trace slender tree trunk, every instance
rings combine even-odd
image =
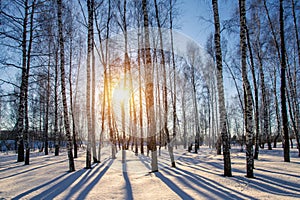
[[[58,22],[59,34],[60,54],[60,60],[61,80],[61,87],[63,106],[64,120],[64,124],[66,133],[67,143],[68,156],[69,160],[69,170],[70,172],[75,171],[75,167],[72,149],[72,141],[70,127],[69,122],[68,109],[66,95],[66,91],[65,84],[66,86],[65,79],[65,70],[64,45],[63,31],[62,16],[62,0],[57,0],[58,10],[57,9]]]
[[[150,46],[149,36],[149,32],[147,4],[147,0],[143,0],[142,7],[143,7],[144,25],[145,47],[145,51],[146,61],[145,65],[146,75],[146,86],[145,90],[146,96],[146,102],[148,113],[148,126],[150,142],[151,156],[151,168],[152,172],[157,172],[158,170],[157,154],[155,126],[156,126],[155,119],[154,107],[153,86],[153,74],[152,70]]]
[[[176,69],[175,60],[173,40],[173,20],[172,11],[173,9],[172,0],[170,0],[170,28],[171,46],[172,65],[173,67],[173,106],[173,136],[172,140],[169,144],[169,152],[171,160],[171,165],[172,167],[176,167],[173,150],[174,144],[176,144],[176,118],[177,120],[176,107]]]
[[[297,46],[298,58],[298,66],[300,66],[300,43],[298,31],[297,20],[295,10],[295,4],[294,0],[292,0],[292,9],[293,17],[294,27],[296,39]],[[296,135],[297,144],[298,148],[298,157],[300,157],[300,114],[299,110],[300,110],[298,101],[295,98],[294,102],[296,109],[296,126],[298,131]],[[294,86],[295,96],[297,96],[297,82],[295,82]],[[294,75],[294,80],[296,80],[296,69]]]
[[[273,77],[274,77],[273,79],[275,80],[272,80],[273,86],[275,106],[276,119],[277,125],[277,134],[274,139],[274,142],[273,147],[276,148],[277,146],[277,140],[281,134],[281,123],[279,113],[279,106],[277,94],[277,85],[276,66],[274,66],[274,72]]]
[[[58,156],[59,154],[59,139],[58,122],[58,88],[58,54],[58,48],[55,53],[55,75],[54,92],[54,126],[55,144],[55,156]]]
[[[176,167],[174,158],[173,149],[173,140],[171,142],[168,127],[168,105],[167,88],[166,69],[164,48],[163,43],[161,27],[161,23],[159,17],[159,13],[157,4],[156,0],[153,2],[155,3],[156,21],[158,26],[159,36],[160,51],[161,57],[161,62],[163,70],[163,81],[164,79],[163,88],[163,96],[164,118],[163,123],[164,121],[164,131],[166,135],[167,139],[169,153],[172,167]],[[171,24],[170,30],[170,34],[173,34],[172,33],[172,26]],[[172,9],[171,7],[170,14],[170,18],[172,15]],[[174,128],[176,128],[175,120],[173,130],[176,131]],[[175,113],[174,118],[176,121],[176,110]],[[176,134],[176,132],[173,133],[173,139]],[[173,43],[173,38],[172,40],[171,38],[171,43]],[[175,104],[173,102],[173,110]],[[170,19],[170,23],[172,21],[171,17]],[[175,76],[175,69],[174,71],[174,78]],[[170,6],[171,4],[171,0],[170,1]],[[171,35],[172,38],[174,37]],[[174,65],[175,67],[175,62]],[[175,79],[174,82],[175,84]],[[176,95],[175,93],[174,96]],[[175,108],[176,109],[176,105]]]
[[[224,170],[224,176],[232,176],[231,168],[230,147],[230,141],[228,136],[226,118],[227,118],[226,113],[225,100],[224,93],[222,65],[222,55],[220,37],[220,26],[219,17],[218,4],[218,0],[212,0],[213,10],[214,14],[215,36],[215,48],[216,52],[215,57],[216,55],[217,73],[217,80],[219,100],[219,110],[220,124],[222,140],[223,148]]]
[[[44,127],[45,143],[45,155],[47,155],[49,154],[48,149],[49,151],[48,134],[49,125],[48,127],[49,116],[49,112],[50,96],[50,57],[49,59],[47,75],[47,80],[46,103],[46,109],[45,118]]]
[[[92,127],[91,132],[91,141],[92,147],[93,161],[94,163],[98,163],[97,155],[96,150],[96,126],[95,99],[95,91],[96,87],[95,80],[96,73],[95,66],[94,39],[94,11],[95,7],[94,4],[94,0],[91,0],[91,28],[90,26],[91,31],[90,38],[92,47],[91,48],[91,56],[92,60],[91,77],[92,75],[91,82],[92,92],[91,99],[92,97],[91,108],[91,123]]]
[[[270,150],[272,150],[270,134],[269,133],[269,125],[268,108],[269,106],[267,102],[267,93],[265,83],[265,78],[263,66],[263,61],[261,49],[260,34],[260,28],[261,26],[259,18],[256,25],[258,30],[258,33],[256,37],[257,48],[255,48],[255,51],[258,62],[259,68],[259,72],[261,84],[262,105],[263,115],[262,121],[263,129],[263,133],[262,135],[266,136],[267,140],[268,148]],[[257,98],[256,96],[257,91],[255,89],[255,99]],[[258,107],[258,106],[255,101],[256,111]],[[254,158],[257,159],[256,156],[256,150],[255,153]],[[257,114],[259,113],[255,112],[255,119]],[[250,47],[250,42],[249,45],[249,51],[251,50]],[[257,136],[255,142],[257,145]],[[247,31],[247,35],[249,35],[248,30]],[[259,130],[257,127],[256,128],[256,130]],[[257,146],[254,147],[257,148]],[[254,73],[253,71],[252,74]]]
[[[72,138],[74,149],[74,158],[76,158],[78,157],[77,152],[77,145],[76,132],[76,128],[74,116],[74,108],[73,95],[72,78],[72,72],[73,66],[72,62],[73,52],[73,36],[72,34],[73,30],[71,30],[70,40],[70,44],[69,61],[69,68],[70,66],[69,73],[69,79],[70,97],[70,106],[71,110],[72,128]]]
[[[25,144],[26,150],[25,165],[29,165],[30,147],[29,125],[28,112],[28,92],[29,76],[31,60],[31,54],[33,38],[33,24],[35,8],[35,1],[33,1],[31,8],[32,6],[32,8],[30,16],[30,32],[29,30],[30,35],[27,53],[27,61],[26,72],[27,70],[26,76],[25,95],[25,113],[24,111],[25,119],[25,126],[24,133],[26,136],[26,140]]]
[[[255,102],[255,129],[256,127],[254,143],[255,145],[254,155],[254,159],[258,159],[259,151],[259,128],[259,109],[258,94],[258,90],[256,77],[255,72],[254,61],[251,44],[250,40],[250,36],[249,31],[247,26],[246,25],[247,42],[250,56],[251,68],[252,75],[253,79],[254,93],[255,99],[254,104]]]
[[[101,129],[99,141],[98,154],[98,161],[101,162],[101,150],[103,146],[103,142],[105,127],[105,115],[106,105],[107,87],[107,64],[107,48],[106,50],[106,54],[104,55],[103,49],[102,45],[103,46],[101,35],[101,31],[97,21],[98,16],[96,11],[94,12],[95,16],[95,22],[96,28],[98,32],[98,36],[100,44],[100,50],[102,61],[104,75],[103,82],[103,94],[102,99],[101,118]],[[108,16],[107,23],[109,23],[110,19],[110,2],[109,0]],[[107,29],[109,30],[108,26]]]
[[[285,47],[284,28],[284,17],[283,0],[280,0],[280,6],[279,10],[280,16],[279,22],[280,20],[280,31],[281,51],[281,85],[280,89],[281,93],[281,103],[282,121],[284,140],[284,161],[286,162],[290,162],[290,152],[289,139],[288,124],[288,120],[286,102],[286,54]]]
[[[268,146],[268,150],[272,150],[270,134],[269,133],[269,127],[268,112],[268,108],[267,95],[265,85],[264,77],[264,73],[262,63],[262,59],[259,52],[257,52],[257,56],[259,61],[259,69],[260,73],[261,87],[262,100],[263,114],[263,126],[264,134],[262,134],[266,136]]]
[[[92,24],[92,20],[93,10],[91,0],[87,0],[88,16],[88,34],[87,45],[88,49],[87,54],[87,64],[86,71],[87,75],[86,92],[86,107],[87,123],[88,137],[86,153],[86,169],[91,169],[91,142],[92,128],[91,109],[91,97],[90,93],[91,87],[91,55],[93,46],[92,41],[92,29],[91,27],[93,23]]]
[[[130,63],[128,55],[128,52],[127,47],[128,49],[127,42],[127,27],[126,14],[126,10],[127,4],[126,0],[124,0],[123,15],[123,22],[124,40],[124,45],[125,49],[124,56],[124,86],[123,84],[124,90],[127,86],[127,72],[130,71]],[[126,152],[124,151],[129,147],[126,147],[126,134],[125,136],[126,128],[125,123],[126,119],[125,112],[125,99],[122,99],[121,105],[122,121],[122,163],[125,163],[126,156]]]
[[[138,73],[139,79],[138,77],[139,85],[139,116],[140,134],[140,149],[142,156],[144,153],[144,141],[143,124],[143,112],[142,95],[142,83],[141,62],[141,52],[140,35],[140,30],[138,30],[138,64]]]
[[[299,126],[298,122],[299,118],[299,106],[297,102],[297,85],[296,87],[297,81],[296,79],[297,75],[296,71],[295,69],[294,76],[294,80],[293,80],[292,75],[289,64],[288,66],[287,77],[289,85],[289,91],[288,89],[286,90],[289,109],[290,118],[296,141],[297,145],[297,147],[299,147],[299,132],[298,128]],[[298,156],[300,153],[300,149],[298,148]],[[292,144],[292,139],[291,142]]]
[[[195,153],[198,153],[199,145],[200,131],[199,120],[198,116],[199,117],[197,102],[196,91],[196,87],[195,74],[194,63],[191,67],[191,79],[193,90],[193,101],[195,112],[194,111],[195,123],[196,130],[195,143]]]
[[[27,73],[26,65],[27,57],[27,33],[28,13],[29,8],[28,4],[28,0],[24,0],[24,6],[25,12],[23,22],[22,46],[22,77],[20,89],[20,98],[18,110],[18,115],[16,127],[17,129],[17,141],[18,153],[17,162],[23,162],[24,160],[24,118],[25,98],[26,81]]]
[[[297,46],[298,59],[298,63],[300,67],[300,43],[298,29],[297,18],[295,10],[295,4],[294,0],[292,0],[292,9],[293,19],[295,34]]]
[[[186,95],[185,92],[185,88],[183,88],[182,93],[182,107],[183,123],[183,137],[184,149],[186,149],[188,145],[187,132],[187,127],[186,112],[186,104],[185,100],[186,102],[185,95]],[[185,87],[185,84],[184,85]]]
[[[245,175],[249,178],[253,178],[254,176],[253,169],[254,165],[253,148],[253,113],[252,94],[250,84],[248,80],[247,73],[247,66],[246,59],[247,55],[246,36],[246,19],[245,0],[239,0],[240,18],[240,35],[241,57],[241,66],[242,70],[243,86],[244,90],[245,108],[244,116],[245,116],[246,139],[246,161],[247,175]]]

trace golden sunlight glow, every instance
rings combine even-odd
[[[124,103],[124,104],[128,103],[129,99],[130,101],[131,95],[129,88],[123,87],[116,87],[115,89],[114,87],[113,94],[113,99],[112,99],[114,103],[119,104]]]

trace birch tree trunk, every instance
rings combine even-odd
[[[240,20],[240,40],[241,56],[241,60],[242,76],[243,82],[245,107],[244,112],[244,116],[246,132],[246,166],[247,172],[246,176],[249,178],[253,178],[254,176],[253,169],[254,165],[253,148],[253,135],[254,137],[253,128],[253,113],[252,94],[250,84],[248,80],[247,73],[247,66],[246,59],[247,55],[246,36],[246,30],[247,28],[246,23],[246,19],[245,0],[239,0]]]
[[[164,126],[164,131],[166,135],[167,139],[168,149],[172,167],[176,167],[174,158],[173,149],[173,145],[171,142],[168,127],[168,106],[167,87],[166,71],[165,56],[162,35],[160,18],[159,17],[159,13],[158,9],[157,2],[158,1],[154,0],[156,17],[157,26],[158,26],[159,39],[160,49],[161,61],[163,72],[163,104],[164,110],[163,114],[164,114],[163,118]],[[176,129],[175,131],[176,126],[175,121],[173,121],[174,123],[173,129],[175,132],[173,134],[173,138],[175,134],[176,136]],[[176,105],[175,108],[174,118],[176,121]],[[170,8],[170,18],[172,15],[172,8]],[[171,24],[170,30],[170,34],[172,34],[172,25]],[[174,108],[175,103],[173,101],[173,110]],[[170,7],[172,4],[171,0],[170,0]],[[170,23],[172,21],[171,17],[170,19]],[[174,71],[174,76],[175,78],[175,69]],[[171,44],[173,40],[174,39],[171,39]],[[174,78],[174,83],[175,83],[175,79]],[[174,97],[176,94],[175,92]],[[170,36],[173,37],[172,35]],[[174,65],[175,67],[175,62]]]
[[[143,124],[143,112],[142,95],[142,81],[141,64],[141,52],[140,35],[140,30],[138,30],[138,62],[138,73],[139,79],[138,77],[139,87],[139,117],[140,135],[140,149],[142,156],[144,153],[144,141]]]
[[[58,156],[59,154],[59,139],[58,122],[58,88],[58,54],[58,49],[56,49],[55,52],[55,71],[54,94],[54,126],[55,144],[55,156]]]
[[[255,113],[255,127],[256,129],[255,134],[255,138],[254,142],[255,146],[254,155],[254,159],[258,159],[259,151],[259,129],[260,131],[259,124],[259,107],[258,94],[258,90],[256,77],[255,72],[254,61],[251,44],[250,40],[250,36],[248,27],[246,25],[247,42],[250,56],[251,68],[253,82],[254,92]]]
[[[27,74],[26,63],[27,57],[26,59],[27,51],[27,33],[28,13],[28,8],[29,10],[28,4],[28,0],[24,0],[24,12],[22,40],[22,77],[20,89],[20,97],[18,111],[18,115],[16,127],[17,127],[17,145],[18,151],[17,162],[23,162],[24,160],[24,131],[24,118],[25,98],[26,80]]]
[[[268,111],[269,105],[267,101],[267,95],[265,83],[265,75],[263,67],[263,63],[261,39],[260,38],[261,26],[260,19],[255,20],[257,21],[256,25],[258,33],[256,35],[256,42],[255,40],[256,45],[255,52],[257,59],[259,67],[260,83],[261,87],[262,103],[263,116],[262,121],[263,129],[263,133],[262,135],[266,136],[269,151],[270,150],[272,150],[270,134],[269,133],[269,122]],[[254,87],[255,97],[255,107],[256,105],[255,114],[255,121],[257,125],[258,121],[256,121],[258,113],[256,110],[258,109],[258,104],[256,100],[257,96],[257,87],[255,83]],[[255,144],[255,153],[254,158],[257,159],[258,157],[257,147],[258,147],[258,136],[256,133]],[[248,43],[249,45],[249,51],[251,51],[250,47],[250,43]],[[256,131],[260,130],[256,126]],[[249,35],[248,30],[247,28],[247,35]],[[251,73],[254,74],[254,72]]]
[[[173,136],[171,141],[169,144],[169,152],[171,160],[171,165],[172,167],[176,167],[173,150],[174,146],[175,143],[176,145],[176,118],[177,120],[176,107],[176,69],[175,60],[173,38],[173,17],[172,13],[173,7],[172,0],[170,0],[170,28],[171,50],[171,54],[173,70]]]
[[[73,65],[72,61],[73,53],[73,26],[70,35],[70,40],[69,65],[70,69],[69,70],[69,79],[70,97],[70,107],[71,111],[72,127],[72,138],[74,149],[74,158],[77,158],[77,143],[75,119],[74,110],[73,94],[72,79],[72,73]]]
[[[66,95],[66,91],[65,84],[66,86],[65,79],[65,70],[64,45],[63,31],[62,16],[62,0],[57,0],[58,9],[57,11],[58,21],[59,35],[60,55],[60,62],[61,78],[61,82],[62,98],[63,104],[64,122],[66,134],[67,142],[67,147],[69,162],[69,170],[70,172],[75,171],[75,167],[72,149],[72,140],[69,122],[68,109]]]
[[[281,103],[282,121],[284,140],[284,161],[286,162],[290,162],[290,151],[289,140],[288,123],[288,119],[286,103],[286,54],[285,47],[284,28],[284,18],[283,14],[284,14],[283,4],[283,0],[280,0],[280,6],[279,11],[280,17],[279,22],[280,20],[280,31],[281,51],[281,85],[280,89],[281,95]]]
[[[215,48],[216,52],[215,54],[216,58],[217,70],[217,78],[218,96],[220,124],[221,133],[222,139],[223,150],[224,168],[224,176],[228,176],[231,177],[232,175],[231,168],[230,147],[230,142],[227,130],[227,126],[226,119],[227,118],[226,113],[225,100],[224,93],[222,65],[222,55],[220,37],[220,26],[219,17],[218,4],[218,0],[212,0],[212,3],[214,15],[215,37]]]
[[[158,171],[158,167],[157,154],[155,126],[156,126],[155,119],[154,107],[153,84],[153,74],[152,70],[150,46],[149,35],[148,15],[147,6],[147,0],[143,0],[142,7],[143,7],[144,25],[145,47],[145,53],[146,59],[145,66],[146,78],[145,76],[146,84],[145,82],[146,89],[145,87],[146,101],[147,109],[149,114],[148,117],[148,126],[150,143],[151,155],[151,168],[152,172],[156,172]]]
[[[92,29],[91,27],[93,23],[92,22],[92,14],[93,16],[92,5],[91,0],[87,0],[88,18],[88,27],[87,52],[87,57],[86,76],[86,107],[87,125],[88,137],[86,153],[86,169],[91,169],[91,140],[92,128],[91,109],[91,101],[90,97],[91,97],[90,93],[91,87],[91,54],[93,46],[92,41]]]
[[[292,10],[294,26],[296,41],[297,45],[298,61],[298,66],[300,66],[300,43],[298,31],[297,21],[295,9],[295,4],[294,0],[292,0]],[[297,144],[298,148],[298,157],[300,157],[300,119],[299,104],[297,100],[295,99],[296,112],[295,114],[296,126],[298,131],[296,135]],[[297,98],[297,89],[296,91],[297,86],[297,82],[295,82],[294,86],[294,90],[296,94],[295,94]],[[296,71],[295,69],[294,78],[296,81]]]
[[[128,1],[124,0],[123,15],[123,22],[124,40],[124,48],[125,46],[124,53],[124,86],[123,84],[124,90],[127,86],[127,74],[129,70],[130,72],[130,63],[128,55],[128,52],[127,47],[128,49],[127,42],[127,29],[126,12],[127,2]],[[126,156],[126,152],[124,151],[129,147],[126,147],[126,138],[125,131],[126,133],[125,118],[125,101],[127,99],[122,99],[121,105],[122,121],[122,163],[125,163]]]
[[[29,78],[31,59],[31,54],[33,39],[33,26],[35,7],[35,0],[34,0],[31,7],[30,22],[30,28],[29,32],[30,36],[29,41],[27,53],[27,61],[26,72],[27,70],[26,76],[25,95],[25,113],[24,111],[25,119],[25,125],[24,134],[26,135],[26,139],[25,144],[26,150],[25,165],[29,165],[30,147],[29,123],[28,114],[28,90]]]
[[[94,0],[91,0],[91,22],[90,26],[91,32],[90,36],[92,48],[91,46],[92,69],[91,74],[92,77],[91,81],[92,93],[91,98],[92,96],[91,109],[91,123],[92,127],[91,132],[91,139],[92,147],[93,161],[94,163],[98,163],[96,148],[96,132],[95,134],[96,128],[96,124],[95,98],[95,91],[96,87],[95,80],[96,73],[95,66],[94,39],[94,11],[95,7],[94,4]]]

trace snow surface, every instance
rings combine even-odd
[[[245,177],[245,152],[240,152],[238,148],[232,148],[231,152],[233,177],[224,177],[222,155],[216,155],[215,151],[203,146],[198,154],[190,153],[180,147],[175,151],[177,168],[171,168],[168,154],[166,149],[162,149],[162,153],[159,159],[159,172],[150,174],[150,158],[143,155],[135,156],[131,150],[126,151],[126,163],[122,164],[121,159],[122,151],[118,152],[117,159],[110,159],[110,147],[105,147],[102,151],[101,163],[95,164],[91,170],[84,169],[85,165],[85,153],[82,149],[79,153],[79,158],[75,159],[76,172],[68,173],[68,163],[66,152],[61,152],[61,155],[56,157],[52,154],[46,156],[41,153],[31,153],[31,165],[27,166],[22,163],[17,163],[15,154],[0,154],[0,199],[107,199],[203,199],[300,199],[300,160],[297,156],[297,149],[291,149],[291,163],[283,163],[283,152],[280,147],[271,151],[265,150],[260,151],[259,160],[255,162],[255,179],[249,179]]]

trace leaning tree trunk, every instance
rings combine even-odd
[[[269,106],[267,100],[267,96],[265,82],[265,75],[263,67],[263,61],[261,49],[260,35],[261,34],[257,34],[256,38],[257,48],[255,48],[255,51],[258,62],[259,67],[260,83],[261,87],[262,105],[263,117],[262,115],[263,135],[265,135],[267,139],[268,149],[271,150],[272,150],[270,134],[269,133],[269,125],[268,108]],[[259,20],[257,20],[257,24],[256,25],[259,32],[260,33],[260,29],[261,25]],[[256,157],[257,153],[256,150],[257,146],[255,144],[255,159],[257,159]],[[259,108],[255,100],[255,103],[256,109]],[[257,136],[255,142],[257,145],[257,138],[258,140]],[[257,112],[255,112],[255,117],[256,119]],[[257,91],[255,89],[255,96]],[[256,130],[258,130],[257,128],[256,126]],[[256,95],[255,98],[257,98]],[[248,35],[248,30],[247,33]],[[249,50],[250,52],[250,47]]]
[[[216,52],[215,54],[216,58],[217,70],[217,80],[219,107],[220,126],[222,139],[223,148],[224,170],[224,176],[232,176],[231,168],[230,147],[230,142],[227,130],[227,126],[226,119],[227,118],[226,113],[224,89],[223,83],[222,60],[222,55],[220,37],[220,26],[219,17],[218,4],[218,0],[212,0],[213,9],[214,15],[215,37],[215,48]]]
[[[250,56],[251,68],[252,75],[253,81],[254,91],[255,101],[254,99],[255,107],[255,129],[256,127],[255,136],[255,140],[254,142],[255,146],[254,155],[254,159],[258,159],[259,151],[259,128],[260,130],[259,123],[259,108],[258,93],[258,89],[256,80],[254,64],[254,60],[251,46],[249,30],[247,26],[246,25],[247,42]]]
[[[160,50],[161,58],[161,62],[163,69],[163,82],[164,80],[163,87],[163,104],[164,110],[163,114],[164,114],[163,118],[164,126],[164,131],[166,135],[167,139],[169,154],[171,161],[172,168],[173,167],[175,167],[175,163],[173,151],[173,145],[171,142],[169,133],[167,120],[168,116],[168,109],[167,84],[166,73],[165,56],[163,42],[161,27],[161,23],[159,17],[159,13],[157,3],[157,1],[155,0],[154,2],[155,6],[156,20],[158,28],[159,38]],[[173,15],[172,14],[172,8],[170,8],[170,17]],[[172,35],[172,25],[170,28],[170,32]],[[173,136],[176,135],[176,132],[174,132]],[[171,18],[170,18],[170,24],[172,20]],[[174,112],[176,118],[176,111],[175,113]],[[175,75],[175,70],[174,72],[174,77]],[[173,106],[175,105],[173,102]]]
[[[60,55],[60,60],[61,80],[61,87],[63,106],[64,122],[66,134],[67,142],[67,147],[69,162],[69,170],[70,172],[75,171],[75,167],[72,149],[72,141],[70,127],[69,122],[68,109],[66,95],[65,71],[65,67],[64,48],[63,26],[62,21],[62,0],[57,0],[58,10],[57,8],[58,23],[59,35]]]

